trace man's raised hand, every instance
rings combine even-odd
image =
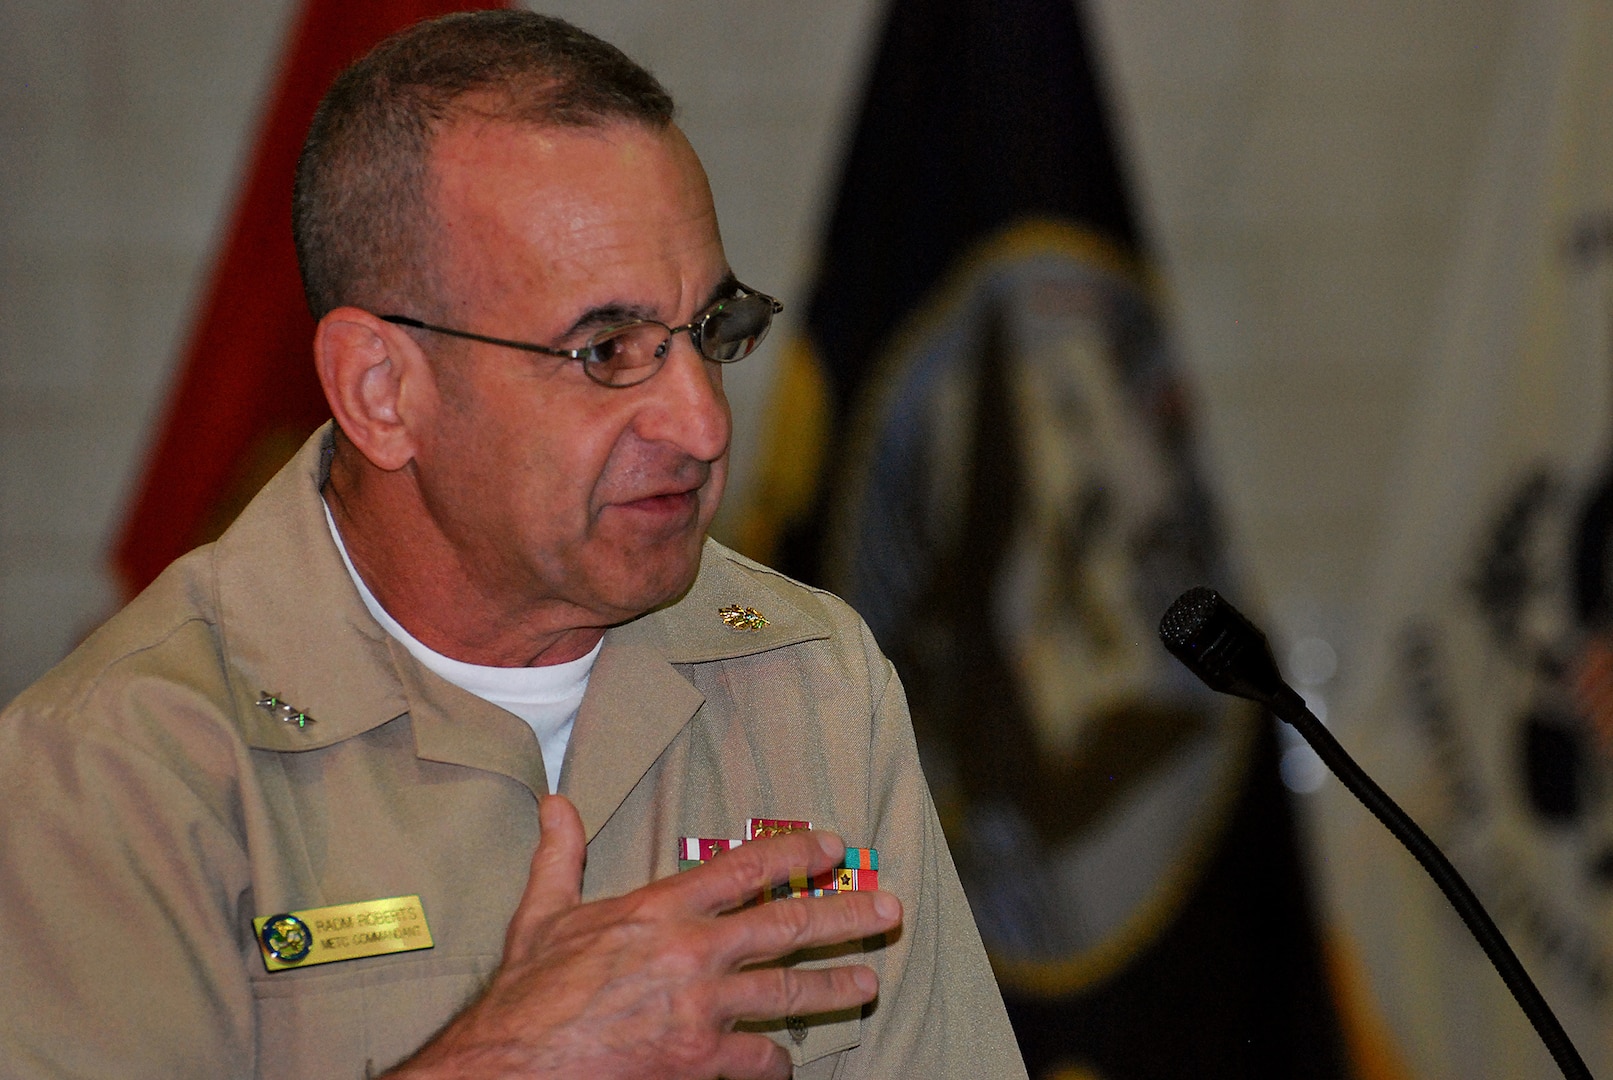
[[[394,1074],[398,1077],[581,1077],[591,1080],[626,1078],[785,1078],[792,1070],[787,1052],[764,1035],[733,1031],[735,1023],[841,1010],[865,1003],[877,994],[877,977],[858,963],[822,969],[755,966],[806,948],[857,940],[890,930],[901,922],[901,904],[889,893],[858,892],[738,908],[766,887],[788,881],[792,872],[816,875],[837,865],[844,852],[839,837],[820,831],[794,833],[745,844],[701,867],[650,884],[620,897],[582,904],[580,894],[585,847],[583,827],[574,807],[561,796],[540,800],[541,841],[533,858],[529,883],[507,930],[504,957],[486,992]]]

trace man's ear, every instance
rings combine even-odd
[[[416,455],[416,433],[410,425],[423,419],[412,406],[421,403],[421,391],[430,389],[431,373],[421,349],[405,331],[361,309],[341,306],[327,313],[319,322],[313,339],[316,368],[334,419],[354,445],[374,465],[389,472],[403,467]]]

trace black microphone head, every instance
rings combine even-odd
[[[1163,616],[1159,631],[1164,646],[1209,687],[1220,692],[1254,700],[1274,707],[1294,694],[1282,679],[1265,635],[1212,589],[1200,586],[1183,593]]]

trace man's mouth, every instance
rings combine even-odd
[[[647,470],[636,477],[624,476],[616,486],[616,497],[608,499],[607,505],[626,512],[646,525],[653,523],[665,528],[683,529],[700,516],[702,492],[706,491],[712,474],[708,467],[696,467],[693,462],[683,461],[674,468]]]
[[[657,518],[668,519],[696,513],[699,501],[699,486],[682,490],[665,492],[622,501],[616,504],[620,509]]]
[[[677,512],[697,502],[695,491],[688,491],[649,496],[623,504],[628,508],[656,512]]]

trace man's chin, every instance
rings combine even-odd
[[[700,568],[704,536],[691,549],[672,555],[662,548],[641,558],[626,560],[612,603],[621,613],[620,622],[625,622],[670,605],[683,597],[694,583]]]

